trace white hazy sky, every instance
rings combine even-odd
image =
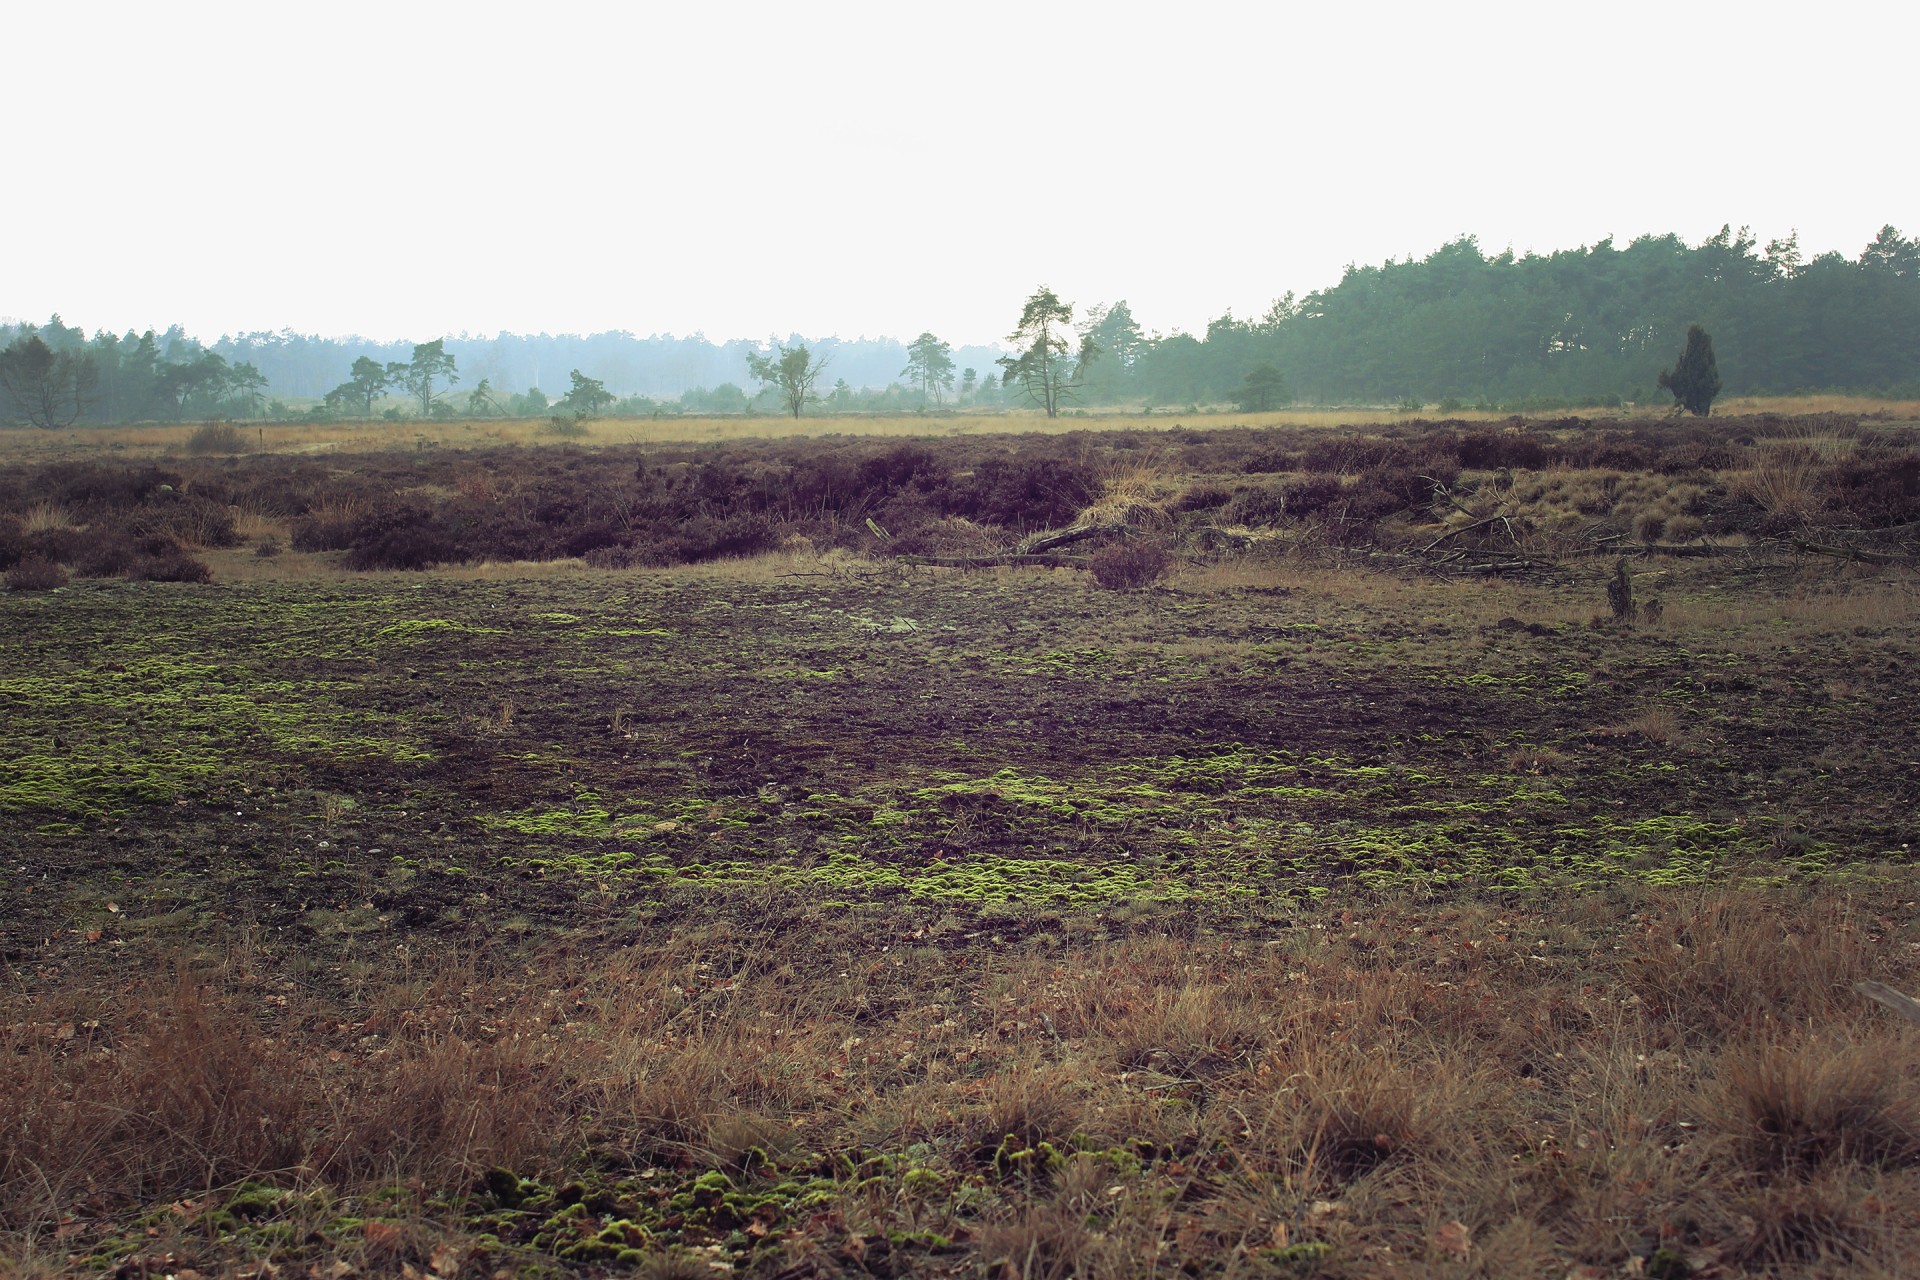
[[[1603,4],[1161,3],[569,3],[74,3],[14,0],[6,18],[9,158],[0,185],[0,315],[120,329],[181,323],[202,339],[254,328],[420,340],[455,333],[636,331],[731,337],[936,334],[959,343],[1001,339],[1038,283],[1081,305],[1125,298],[1148,330],[1198,329],[1224,311],[1257,316],[1278,295],[1333,285],[1346,265],[1425,254],[1461,233],[1523,254],[1671,230],[1694,244],[1727,222],[1854,257],[1885,222],[1920,233],[1912,80],[1920,7],[1884,0],[1786,8],[1679,0]]]

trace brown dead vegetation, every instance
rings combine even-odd
[[[1242,1274],[1288,1257],[1340,1276],[1386,1274],[1407,1261],[1563,1274],[1668,1266],[1671,1274],[1826,1274],[1843,1263],[1897,1270],[1920,1219],[1920,1050],[1910,1030],[1849,990],[1864,977],[1920,987],[1906,903],[1883,893],[1814,889],[1789,902],[1766,892],[1651,891],[1591,898],[1555,911],[1356,903],[1304,913],[1272,936],[1212,932],[969,951],[963,971],[878,917],[764,934],[727,930],[494,970],[451,956],[412,979],[335,994],[284,977],[293,958],[263,946],[248,957],[85,981],[48,971],[10,990],[0,1011],[0,1199],[14,1267],[63,1274],[46,1242],[82,1256],[142,1205],[207,1198],[249,1180],[350,1201],[392,1184],[463,1189],[496,1167],[555,1184],[582,1175],[582,1160],[636,1169],[721,1169],[746,1183],[757,1163],[862,1149],[919,1152],[890,1176],[841,1180],[839,1211],[791,1242],[822,1257],[920,1231],[965,1244],[912,1265],[941,1274],[1011,1266],[1018,1275],[1131,1275],[1146,1255],[1193,1273]],[[401,1222],[421,1256],[440,1246],[511,1268],[514,1254],[463,1229],[456,1196]],[[216,1239],[169,1227],[167,1251],[205,1274],[243,1260]],[[369,1266],[363,1245],[319,1232],[281,1265]]]

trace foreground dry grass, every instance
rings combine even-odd
[[[105,976],[44,970],[9,987],[0,1014],[0,1265],[13,1275],[472,1275],[615,1271],[640,1274],[1113,1276],[1164,1275],[1900,1275],[1920,1238],[1920,1033],[1852,992],[1859,979],[1920,987],[1910,879],[1856,886],[1746,892],[1629,890],[1545,908],[1348,901],[1256,933],[1186,914],[1036,921],[986,937],[935,926],[902,936],[884,911],[839,914],[741,902],[731,922],[493,969],[484,956],[448,955],[346,982],[269,941]]]

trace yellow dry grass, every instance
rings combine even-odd
[[[44,500],[34,504],[27,509],[22,518],[22,528],[29,533],[58,529],[78,528],[70,511],[60,503]]]
[[[1715,417],[1762,413],[1792,415],[1831,413],[1880,417],[1911,422],[1920,420],[1920,399],[1889,399],[1856,395],[1824,394],[1774,397],[1729,397],[1716,402],[1713,412]]]
[[[1435,411],[1360,405],[1292,408],[1268,413],[1087,410],[1052,419],[1030,409],[987,413],[940,412],[907,415],[670,417],[596,420],[582,437],[556,437],[548,419],[245,424],[241,429],[252,452],[307,454],[569,443],[586,448],[637,444],[702,443],[817,436],[890,437],[939,437],[1013,433],[1058,435],[1077,431],[1209,429],[1248,427],[1340,428],[1361,424],[1394,424],[1435,417]],[[181,454],[200,423],[144,424],[59,431],[0,431],[0,462],[26,462],[102,454],[149,457]],[[1845,413],[1898,421],[1920,421],[1920,402],[1834,396],[1731,399],[1716,407],[1716,417],[1750,414]],[[1467,422],[1502,422],[1519,415],[1493,411],[1463,410],[1445,416]],[[1630,416],[1628,411],[1582,409],[1579,415],[1591,418]],[[1644,418],[1658,409],[1631,411]],[[1566,410],[1532,416],[1556,418]]]

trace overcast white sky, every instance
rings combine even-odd
[[[1778,17],[1751,3],[1439,4],[808,3],[450,4],[386,3],[41,3],[8,6],[9,159],[0,193],[0,315],[118,329],[180,323],[202,339],[255,328],[421,340],[453,333],[636,331],[732,337],[937,334],[957,343],[1000,340],[1038,283],[1081,305],[1125,298],[1148,330],[1198,329],[1224,311],[1257,316],[1278,295],[1333,285],[1346,264],[1425,254],[1461,233],[1522,253],[1672,231],[1694,244],[1728,222],[1854,257],[1885,222],[1920,233],[1912,80],[1920,6],[1835,0]]]

